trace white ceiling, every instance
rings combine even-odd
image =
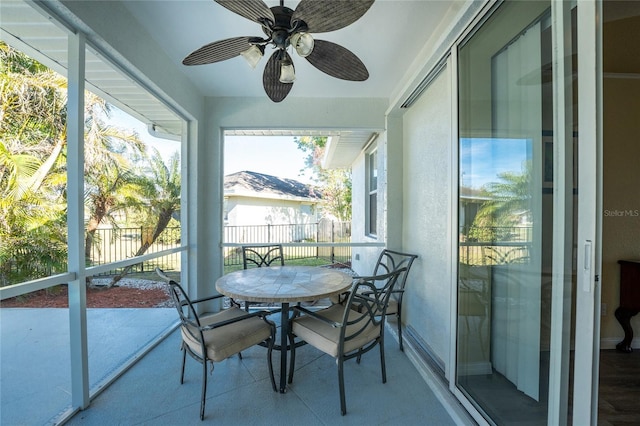
[[[350,26],[333,32],[314,34],[314,38],[331,41],[349,49],[361,59],[369,71],[370,77],[366,82],[343,81],[329,76],[316,69],[304,59],[292,54],[297,77],[289,97],[369,97],[388,98],[399,83],[403,82],[403,76],[452,4],[453,0],[377,0],[364,16]],[[242,56],[218,63],[188,67],[181,64],[182,59],[194,50],[213,41],[238,36],[264,36],[259,25],[230,11],[211,0],[190,0],[186,1],[167,0],[163,1],[124,1],[125,6],[174,61],[206,96],[243,97],[266,96],[262,87],[262,73],[269,54],[268,50],[256,69],[251,69]],[[284,5],[292,9],[298,4],[298,0],[285,0]],[[265,0],[266,4],[271,7],[279,4],[279,0]]]
[[[366,82],[352,82],[333,78],[316,69],[304,59],[292,54],[296,70],[297,79],[285,102],[290,98],[339,98],[352,97],[389,99],[397,90],[404,87],[415,66],[422,66],[420,53],[431,37],[438,37],[437,28],[450,8],[467,0],[377,0],[364,16],[350,26],[333,32],[314,34],[314,38],[334,42],[350,50],[360,58],[368,69],[370,76]],[[230,11],[211,0],[120,0],[141,26],[166,52],[171,59],[205,96],[236,97],[266,97],[262,84],[262,73],[268,57],[269,51],[255,69],[251,69],[241,56],[219,63],[189,67],[182,65],[183,58],[196,49],[213,41],[240,36],[264,36],[259,25]],[[89,50],[87,54],[87,87],[147,124],[155,133],[180,137],[182,121],[137,83],[101,57],[100,53]],[[0,5],[0,33],[3,39],[61,73],[67,74],[66,35],[48,16],[48,12],[32,9],[30,0],[1,0]],[[348,167],[351,160],[376,133],[378,129],[329,132],[324,128],[321,133],[332,138],[332,167]],[[284,5],[292,9],[298,5],[299,0],[285,0]],[[278,5],[280,0],[265,0],[269,8]],[[315,134],[309,130],[295,134]],[[273,135],[273,129],[263,131]]]
[[[287,98],[328,98],[361,97],[388,98],[399,93],[423,65],[421,51],[440,37],[438,30],[446,14],[460,9],[467,0],[376,0],[370,10],[352,25],[334,32],[314,34],[315,38],[334,42],[347,48],[359,57],[369,70],[370,78],[364,82],[343,81],[329,76],[316,69],[305,60],[293,54],[297,79]],[[266,97],[262,85],[262,73],[267,58],[263,58],[256,69],[251,69],[241,56],[219,63],[190,67],[182,66],[182,59],[192,51],[213,41],[240,36],[263,36],[259,25],[230,11],[211,0],[120,0],[139,23],[164,50],[171,59],[205,96],[246,97]],[[61,73],[66,74],[66,34],[46,13],[32,8],[41,4],[49,8],[56,2],[34,2],[30,0],[1,0],[0,5],[0,35],[6,41]],[[90,49],[87,53],[87,87],[146,123],[157,132],[180,137],[181,120],[139,84],[102,58],[101,54]],[[339,145],[333,155],[343,162],[332,164],[337,167],[347,167],[350,159],[374,136],[377,129],[329,132],[323,128],[322,134],[332,137],[334,147]],[[605,1],[605,21],[617,29],[622,19],[638,15],[639,1],[610,1]],[[622,64],[619,68],[624,72],[637,72],[637,67],[629,67],[629,61],[638,59],[623,48],[618,56],[608,55],[605,61],[610,67],[614,59]],[[285,0],[284,5],[292,9],[298,5],[299,0]],[[278,5],[280,0],[264,0],[269,7]],[[273,134],[274,130],[266,129],[260,134]],[[632,29],[638,25],[629,20]],[[303,134],[316,134],[308,129]]]

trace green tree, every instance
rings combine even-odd
[[[474,220],[469,237],[482,241],[495,241],[509,239],[510,229],[520,221],[522,216],[528,214],[530,210],[531,172],[531,161],[524,162],[523,170],[519,173],[511,172],[504,172],[497,175],[499,181],[487,183],[482,190],[482,195],[488,199],[481,206]]]
[[[174,215],[180,210],[181,191],[180,158],[177,152],[170,158],[168,164],[164,162],[159,152],[155,150],[150,159],[149,166],[140,181],[145,202],[141,204],[143,221],[143,227],[142,244],[134,256],[142,256],[160,236],[170,223]],[[123,271],[113,278],[110,284],[112,286],[129,273],[133,266],[128,266]]]
[[[351,221],[352,195],[352,188],[351,173],[350,169],[326,169],[322,167],[321,163],[326,147],[327,137],[317,137],[303,136],[294,140],[298,148],[307,154],[305,161],[305,167],[311,171],[317,178],[320,184],[319,188],[323,196],[323,208],[330,214],[334,216],[341,221]]]
[[[135,132],[128,132],[105,123],[105,119],[110,118],[110,107],[104,100],[94,95],[89,95],[87,105],[85,147],[85,203],[88,214],[85,238],[85,258],[90,261],[91,249],[96,240],[96,231],[99,225],[106,222],[117,229],[118,225],[117,213],[125,213],[130,208],[140,206],[143,188],[139,178],[133,169],[138,160],[145,159],[145,146]]]
[[[64,199],[65,191],[64,170],[59,160],[65,142],[66,80],[37,62],[0,41],[0,284],[5,285],[28,279],[36,278],[63,270],[66,264],[66,212]]]
[[[0,281],[1,285],[32,279],[65,270],[67,256],[66,213],[66,79],[0,41]],[[144,158],[144,146],[136,134],[105,124],[110,112],[110,106],[96,95],[85,92],[85,136],[84,141],[85,163],[85,203],[88,214],[86,240],[87,256],[94,238],[95,229],[105,221],[114,223],[114,213],[134,206],[139,207],[145,185],[134,171],[135,165]]]

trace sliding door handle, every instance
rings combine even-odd
[[[591,281],[593,274],[591,273],[592,265],[592,240],[586,240],[584,244],[584,250],[582,286],[583,291],[587,292],[591,292]]]

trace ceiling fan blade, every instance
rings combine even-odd
[[[263,86],[268,97],[274,102],[279,102],[285,99],[292,87],[294,83],[282,83],[279,81],[280,77],[280,59],[279,57],[280,51],[276,50],[266,64],[263,75]],[[291,60],[290,56],[285,52],[283,52],[287,59]]]
[[[215,2],[237,14],[260,24],[264,24],[265,19],[273,23],[275,22],[275,18],[270,8],[261,0],[215,0]]]
[[[369,75],[367,68],[357,56],[347,49],[341,46],[331,42],[316,39],[313,50],[306,58],[311,64],[321,71],[333,77],[346,80],[355,81],[364,81],[368,79]]]
[[[324,0],[320,1],[316,0],[301,0],[293,14],[291,20],[294,26],[296,20],[303,20],[308,25],[308,32],[313,33],[329,32],[343,28],[351,24],[364,15],[374,2],[374,0]]]
[[[248,49],[251,45],[248,41],[255,37],[237,37],[233,38],[225,39],[210,43],[196,50],[187,56],[182,62],[185,65],[199,65],[213,63],[223,61],[237,56],[242,52]]]

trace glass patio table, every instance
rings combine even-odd
[[[232,298],[254,302],[273,303],[281,303],[280,358],[280,393],[286,393],[288,335],[289,327],[289,303],[308,302],[318,300],[343,293],[351,287],[353,277],[345,272],[327,268],[304,266],[274,266],[249,269],[232,272],[221,277],[216,282],[215,287],[218,292]]]

